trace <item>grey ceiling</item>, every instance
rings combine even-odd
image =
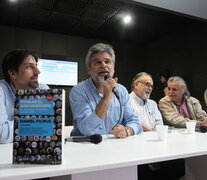
[[[97,38],[109,41],[119,41],[140,44],[149,42],[167,34],[186,28],[197,23],[195,20],[177,15],[169,12],[147,7],[140,4],[124,0],[18,0],[12,3],[8,0],[0,0],[0,25],[4,25],[39,30],[58,33],[93,38]],[[133,17],[133,23],[127,26],[124,26],[121,19],[126,14],[131,14]]]
[[[167,9],[172,11],[177,12],[191,16],[200,18],[204,20],[207,20],[207,10],[206,12],[207,6],[207,1],[205,0],[163,0],[131,0],[137,2],[146,4],[157,7]]]

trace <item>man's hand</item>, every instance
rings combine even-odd
[[[118,138],[123,138],[127,137],[127,133],[125,127],[122,125],[117,126],[113,127],[112,131],[110,132],[113,134]]]
[[[104,96],[108,96],[108,95],[112,94],[112,89],[116,87],[117,85],[118,78],[113,78],[111,77],[107,79],[106,80],[104,83],[104,84],[103,88],[104,86],[103,92]]]

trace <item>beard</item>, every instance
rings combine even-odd
[[[39,84],[38,82],[29,82],[28,85],[29,88],[33,89],[38,88]]]
[[[103,83],[105,80],[104,76],[99,77],[101,76],[95,76],[91,75],[92,79],[96,82],[99,83]],[[108,74],[110,75],[108,76],[113,77],[114,72],[113,74],[112,72]]]
[[[104,78],[104,77],[91,76],[94,82],[99,83],[101,83],[105,81]]]
[[[150,98],[150,94],[148,94],[144,93],[142,97],[143,100],[146,100]]]

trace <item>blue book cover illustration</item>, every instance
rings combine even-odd
[[[13,164],[62,164],[62,147],[63,139],[62,135],[64,112],[64,90],[60,89],[53,89],[41,90],[43,89],[27,90],[19,89],[16,94],[16,98],[14,112],[14,129],[13,152]]]

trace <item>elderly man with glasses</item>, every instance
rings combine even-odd
[[[140,117],[140,120],[144,131],[150,131],[155,129],[156,125],[161,124],[163,124],[163,122],[161,114],[159,110],[158,109],[156,102],[150,99],[149,100],[152,91],[153,89],[153,81],[151,75],[144,72],[140,72],[142,73],[139,73],[134,77],[132,81],[131,88],[132,92],[130,94],[130,99],[135,110],[136,110],[138,117]]]
[[[133,106],[137,113],[144,131],[151,131],[155,129],[157,124],[163,124],[163,122],[161,114],[155,101],[149,99],[152,91],[153,89],[153,81],[151,75],[147,73],[143,72],[142,72],[140,73],[139,73],[133,78],[131,86],[130,100],[131,100]],[[138,179],[146,180],[151,179],[157,179],[162,180],[169,179],[169,174],[171,173],[171,175],[170,179],[177,180],[184,175],[185,168],[183,159],[178,159],[180,160],[174,160],[156,163],[155,163],[140,165],[138,167],[139,174],[138,175]],[[171,170],[172,172],[172,168],[175,172],[172,176]]]

